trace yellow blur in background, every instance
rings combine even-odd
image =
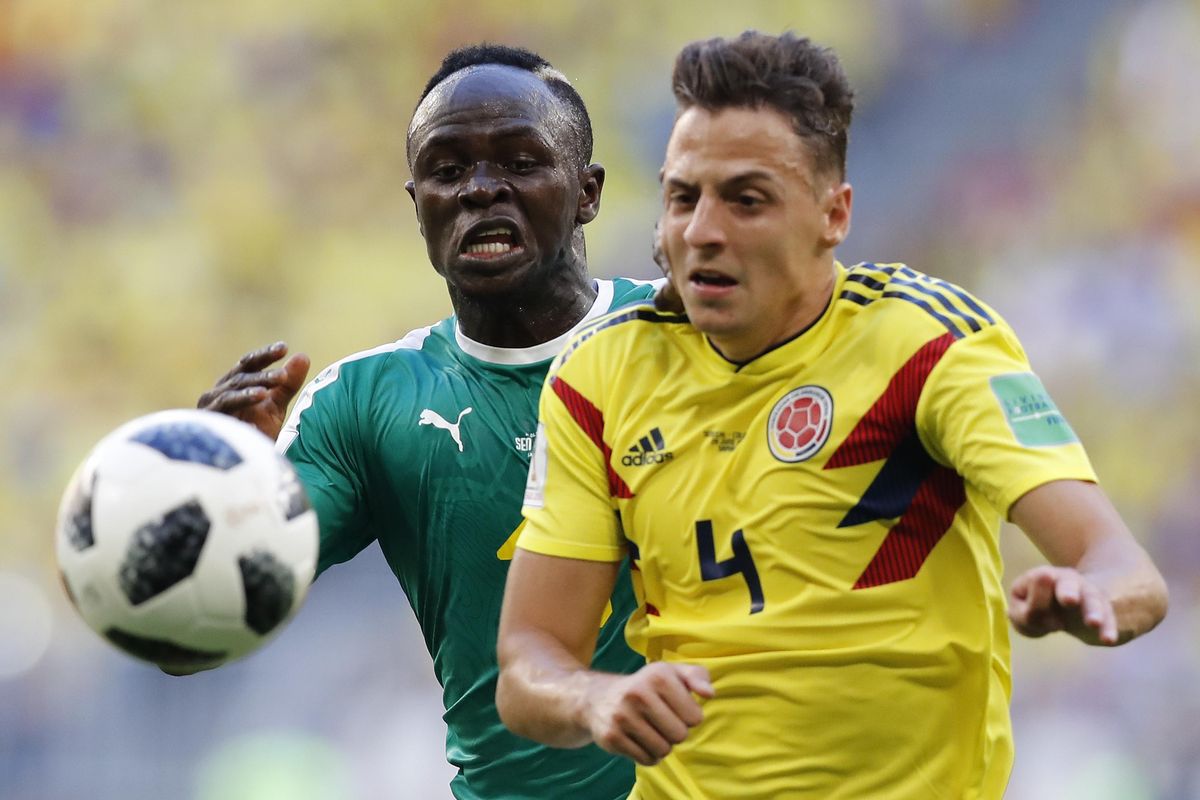
[[[841,260],[901,261],[964,285],[1005,314],[1090,453],[1107,490],[1169,579],[1173,606],[1162,629],[1118,651],[1092,650],[1064,637],[1014,642],[1016,765],[1009,799],[1178,800],[1200,796],[1200,313],[1200,1],[1186,0],[848,0],[844,2],[381,2],[377,0],[249,0],[194,3],[141,0],[0,0],[0,570],[0,799],[175,798],[358,800],[447,797],[439,692],[405,598],[374,549],[320,579],[296,622],[260,654],[216,672],[174,681],[115,652],[82,626],[56,582],[52,532],[58,500],[71,471],[100,436],[134,415],[189,405],[246,350],[283,338],[321,366],[449,314],[444,285],[428,265],[407,194],[404,131],[420,90],[449,48],[485,40],[532,47],[573,80],[594,117],[597,159],[608,171],[601,217],[586,230],[594,274],[654,277],[648,243],[659,203],[656,175],[672,119],[669,65],[684,42],[744,30],[795,30],[837,48],[859,96],[848,161],[856,214]],[[1038,558],[1017,531],[1005,531],[1009,575]]]

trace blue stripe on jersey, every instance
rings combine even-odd
[[[928,314],[938,321],[957,339],[965,337],[963,331],[948,318],[940,314],[931,306],[927,303],[915,297],[901,292],[893,291],[886,291],[881,294],[881,298],[892,298],[904,300],[921,308]]]
[[[960,299],[970,309],[990,324],[995,324],[995,320],[971,295],[957,286],[947,281],[929,276],[925,276],[925,280]],[[918,273],[905,266],[900,272],[907,277],[917,277]]]
[[[908,280],[894,276],[888,286],[896,286],[907,287],[939,301],[940,305],[948,312],[966,321],[973,332],[982,330],[981,324],[971,315],[957,308],[940,292],[915,280]]]
[[[570,357],[579,346],[600,331],[632,320],[636,320],[657,323],[689,323],[687,315],[677,314],[663,314],[650,307],[638,306],[610,317],[605,317],[590,323],[581,328],[577,338],[562,352],[560,360],[560,366]]]
[[[849,510],[837,527],[844,528],[878,520],[887,520],[899,518],[909,509],[917,492],[936,464],[926,452],[914,429],[896,447],[857,504]]]
[[[844,289],[838,297],[865,306],[881,298],[894,298],[903,300],[919,307],[940,323],[956,338],[963,338],[967,333],[960,324],[964,322],[970,332],[978,332],[987,324],[994,324],[995,320],[981,304],[960,288],[946,281],[925,275],[905,266],[882,266],[866,263],[854,268],[846,277],[846,282],[858,284],[880,294],[872,297],[849,288]],[[952,303],[948,295],[958,298],[970,311],[963,310]],[[878,276],[869,275],[865,270],[874,270]]]
[[[860,273],[852,273],[847,276],[847,282],[853,282],[860,283],[875,291],[879,291],[883,289],[886,284],[868,275]]]

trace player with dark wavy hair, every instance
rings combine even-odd
[[[524,530],[509,575],[499,641],[501,673],[496,700],[503,720],[521,734],[562,748],[595,744],[639,763],[633,798],[814,798],[1000,798],[1012,764],[1008,619],[1027,637],[1064,631],[1091,645],[1119,645],[1152,629],[1165,615],[1168,592],[1160,575],[1101,489],[1081,444],[1033,371],[1011,329],[995,311],[963,289],[900,264],[840,265],[833,252],[849,232],[852,192],[843,172],[853,96],[834,53],[803,38],[750,33],[688,45],[677,58],[673,80],[678,112],[663,166],[659,247],[686,314],[663,313],[649,303],[609,314],[578,334],[552,366],[541,398],[538,442],[526,495]],[[627,560],[641,604],[626,627],[627,639],[650,663],[632,675],[612,674],[588,663],[597,639],[593,621]],[[1017,576],[1005,598],[998,534],[1006,517],[1023,529],[1051,562]]]
[[[408,131],[407,150],[412,179],[408,184],[431,263],[445,280],[455,315],[379,347],[350,356],[323,370],[299,396],[285,424],[285,411],[307,375],[308,359],[300,354],[271,369],[288,352],[282,342],[247,355],[199,401],[201,407],[237,415],[274,437],[298,471],[318,513],[321,537],[319,570],[347,560],[376,540],[413,606],[443,688],[448,760],[460,769],[450,788],[457,798],[521,798],[574,796],[610,800],[625,796],[633,782],[632,764],[594,747],[578,750],[553,749],[513,735],[500,723],[494,703],[497,668],[495,644],[503,587],[516,536],[536,425],[538,394],[551,359],[578,327],[625,302],[651,297],[655,285],[626,279],[592,280],[587,271],[582,228],[598,214],[605,169],[591,162],[593,133],[585,106],[566,78],[538,55],[518,48],[482,44],[450,53],[424,90]],[[611,610],[597,611],[596,665],[606,670],[632,672],[643,661],[623,642],[621,628],[635,605],[627,581],[611,596]]]

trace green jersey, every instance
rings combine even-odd
[[[513,735],[501,723],[495,705],[497,628],[508,563],[512,556],[536,429],[538,398],[549,364],[572,333],[530,349],[493,348],[466,338],[452,317],[415,331],[396,342],[350,356],[321,371],[300,395],[280,436],[279,446],[296,467],[319,517],[321,546],[318,571],[349,559],[376,540],[412,605],[443,689],[448,760],[460,770],[450,786],[457,799],[578,797],[608,800],[625,797],[633,784],[633,763],[592,746],[556,750]],[[645,662],[624,643],[623,626],[635,605],[628,579],[622,577],[612,600],[612,614],[601,628],[593,663],[598,670],[629,673]],[[596,281],[598,299],[580,326],[618,306],[653,296],[655,284],[620,279]]]

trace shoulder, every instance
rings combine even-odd
[[[624,355],[635,348],[643,354],[657,343],[662,344],[675,335],[692,329],[685,315],[658,311],[652,302],[642,301],[624,306],[591,321],[580,328],[569,340],[551,366],[551,372],[557,372],[569,362],[577,359],[583,362],[598,361],[610,367],[617,364],[628,366]]]
[[[448,321],[444,320],[436,325],[415,329],[399,339],[351,354],[325,367],[305,386],[297,397],[280,434],[279,444],[284,449],[295,439],[302,426],[304,430],[337,428],[358,431],[364,420],[372,418],[374,412],[381,413],[385,410],[379,407],[381,398],[387,398],[386,406],[392,409],[414,401],[407,388],[416,385],[415,377],[433,356],[438,338],[445,338],[443,328]],[[387,382],[387,391],[380,391],[380,385]]]
[[[998,326],[1007,330],[1007,325],[996,311],[968,291],[951,282],[931,276],[900,263],[882,264],[862,263],[848,269],[834,301],[854,315],[866,315],[882,335],[925,338],[935,335],[946,335],[954,342]]]
[[[399,339],[351,354],[327,366],[321,370],[305,390],[317,391],[338,383],[347,389],[361,382],[372,382],[391,370],[410,370],[419,365],[436,359],[438,349],[435,345],[439,338],[437,329],[445,325],[445,321],[434,326],[428,326],[412,330]]]
[[[612,299],[610,308],[614,309],[624,306],[641,302],[653,298],[660,287],[665,283],[666,279],[646,280],[624,277],[616,277],[609,279],[597,279],[598,286],[603,288],[606,283],[612,288]]]

